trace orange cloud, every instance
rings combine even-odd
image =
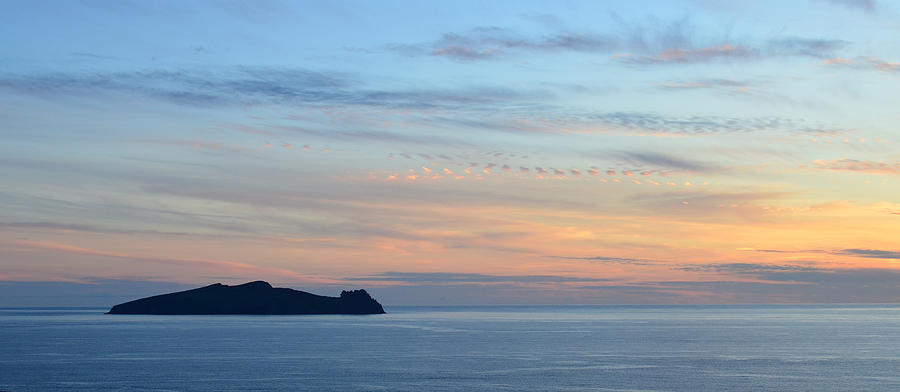
[[[824,64],[833,65],[843,65],[852,63],[852,59],[837,57],[833,57],[835,58],[830,58],[823,61]]]

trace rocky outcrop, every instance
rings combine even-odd
[[[276,315],[307,314],[385,314],[383,307],[364,290],[342,291],[340,297],[322,296],[286,288],[273,288],[268,282],[256,281],[234,286],[229,286],[218,283],[204,287],[185,291],[149,297],[116,305],[111,308],[108,314],[194,315],[233,314]]]

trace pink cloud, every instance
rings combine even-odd
[[[626,62],[651,64],[654,63],[694,63],[720,60],[746,58],[753,57],[756,52],[748,47],[724,43],[726,44],[697,48],[673,48],[664,50],[652,55],[646,56],[635,56],[629,53],[613,55],[613,59]]]
[[[900,163],[893,164],[882,162],[857,160],[845,158],[845,159],[832,160],[828,161],[822,160],[817,160],[813,162],[816,169],[853,172],[884,175],[900,174]]]
[[[260,266],[239,262],[223,260],[180,258],[159,257],[155,256],[151,257],[128,254],[123,252],[107,251],[87,248],[61,243],[42,241],[17,241],[7,244],[15,247],[64,253],[100,256],[143,262],[199,266],[209,268],[217,272],[236,273],[249,277],[267,276],[285,278],[323,283],[340,283],[336,280],[305,275],[286,269]]]
[[[852,59],[848,58],[835,57],[824,60],[822,64],[829,66],[841,66],[876,70],[884,72],[895,72],[900,71],[900,62],[889,61],[876,57],[868,56],[870,57],[856,57]]]

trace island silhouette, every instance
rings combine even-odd
[[[221,315],[225,314],[264,315],[335,314],[385,314],[384,308],[363,289],[341,292],[340,297],[322,296],[287,288],[274,288],[266,281],[254,281],[239,285],[230,286],[219,283],[191,290],[153,296],[119,304],[112,307],[107,314],[183,315]]]

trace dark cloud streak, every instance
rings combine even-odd
[[[546,256],[546,257],[559,259],[576,260],[599,263],[609,263],[635,265],[655,265],[663,263],[662,261],[645,259],[635,258],[600,256],[574,257],[572,256]]]
[[[197,70],[159,70],[109,73],[59,73],[36,75],[5,75],[0,78],[0,88],[23,94],[44,97],[64,96],[89,97],[120,94],[131,97],[147,97],[181,105],[204,107],[269,104],[322,106],[343,105],[409,109],[498,107],[510,102],[548,97],[546,92],[483,87],[463,89],[375,90],[366,88],[364,84],[345,74],[295,69],[260,67],[240,67],[216,72]]]
[[[633,164],[640,165],[646,164],[661,167],[667,169],[672,169],[699,173],[706,172],[711,172],[717,170],[714,166],[704,163],[684,159],[667,154],[644,152],[632,152],[624,151],[615,154],[616,156]]]
[[[893,251],[870,249],[844,249],[832,252],[835,254],[853,256],[857,256],[866,258],[887,259],[895,259],[900,260],[900,251]]]
[[[593,53],[605,53],[617,47],[618,43],[612,38],[591,33],[579,33],[559,32],[538,38],[531,38],[522,36],[507,29],[492,27],[484,27],[474,29],[464,34],[452,33],[444,33],[434,42],[410,45],[398,44],[388,45],[387,49],[407,55],[419,55],[426,54],[432,56],[446,57],[459,61],[467,61],[490,60],[508,57],[514,53],[539,52],[566,52]]]
[[[418,283],[538,283],[594,282],[610,281],[610,279],[604,279],[585,277],[576,277],[552,275],[496,275],[469,273],[457,273],[439,272],[425,273],[403,272],[385,272],[374,276],[343,278],[349,281],[380,281]]]
[[[877,6],[877,2],[874,0],[818,0],[825,2],[836,5],[845,7],[847,8],[860,10],[865,12],[872,13],[876,12]]]
[[[539,37],[527,37],[505,28],[491,27],[476,28],[464,33],[449,32],[430,42],[411,44],[391,44],[386,46],[387,50],[410,56],[420,56],[424,55],[449,58],[455,61],[468,62],[507,59],[516,55],[528,55],[537,53],[562,52],[593,54],[624,52],[614,55],[613,59],[622,63],[639,65],[688,64],[738,60],[759,60],[772,58],[797,56],[819,58],[827,58],[847,45],[847,41],[819,38],[787,37],[746,44],[723,41],[700,45],[696,44],[692,32],[687,23],[682,21],[660,26],[625,26],[625,32],[609,33],[559,31]]]

